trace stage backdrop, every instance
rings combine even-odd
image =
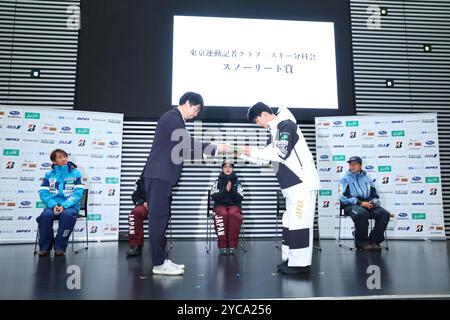
[[[70,161],[74,162],[82,173],[85,187],[89,189],[88,206],[89,233],[90,239],[103,240],[114,240],[118,238],[122,139],[123,115],[119,114],[34,108],[24,108],[0,106],[0,146],[1,150],[0,185],[0,243],[17,243],[34,241],[37,227],[36,218],[42,211],[44,206],[39,197],[38,190],[44,175],[51,167],[49,156],[52,150],[60,148],[68,152]],[[85,220],[77,222],[75,229],[76,240],[85,236]]]
[[[435,113],[425,113],[423,114],[411,114],[339,117],[320,117],[315,119],[316,129],[317,166],[322,182],[322,188],[319,193],[318,205],[320,236],[326,238],[337,237],[339,229],[339,182],[348,170],[347,159],[352,156],[360,156],[363,160],[363,169],[372,179],[381,197],[382,206],[392,214],[388,227],[388,237],[397,239],[432,238],[445,238],[437,126],[437,118]],[[347,238],[351,238],[352,220],[344,217],[342,234]]]

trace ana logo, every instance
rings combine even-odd
[[[320,159],[325,160],[329,159],[329,156],[327,155],[322,155],[321,154]]]
[[[86,140],[82,139],[80,139],[78,143],[78,146],[85,146],[86,144]]]
[[[72,140],[61,140],[60,139],[59,144],[63,144],[68,145],[72,143]]]
[[[423,194],[424,192],[424,190],[413,190],[412,189],[411,194],[417,194],[415,195],[419,194]]]
[[[115,146],[119,144],[117,141],[111,141],[108,143],[112,146]]]
[[[380,148],[384,148],[389,147],[390,144],[388,143],[384,144],[378,144],[379,149]]]
[[[16,129],[16,130],[21,128],[21,125],[7,125],[6,128],[9,129]]]
[[[29,124],[27,128],[27,132],[34,132],[36,129],[36,125],[34,124]]]
[[[111,158],[114,159],[119,158],[120,155],[108,155],[107,158]]]
[[[10,110],[9,115],[14,116],[19,116],[20,114],[20,112],[18,111],[11,111]]]
[[[388,184],[389,182],[389,177],[383,177],[382,180],[382,184]]]
[[[356,138],[356,132],[350,132],[349,137],[352,138]]]
[[[324,208],[328,208],[329,206],[329,201],[323,201],[323,206]]]
[[[20,202],[20,205],[24,206],[28,206],[32,204],[31,203],[30,201],[24,201]]]
[[[33,216],[18,216],[17,220],[31,220]]]
[[[426,153],[425,158],[436,158],[437,156],[437,154],[427,154]]]
[[[324,172],[328,172],[332,169],[330,168],[320,168],[319,171]]]
[[[429,195],[436,195],[437,193],[437,188],[431,188],[430,191]]]
[[[340,173],[343,172],[343,166],[337,166],[336,171],[336,173]]]
[[[15,162],[13,161],[8,161],[6,167],[6,169],[13,169],[15,165]]]
[[[91,181],[101,181],[101,177],[93,177],[92,176]]]
[[[96,195],[102,194],[102,190],[93,190],[89,191],[89,194]]]
[[[397,148],[402,148],[402,141],[397,141],[395,147],[395,148],[399,149]]]
[[[344,133],[341,133],[337,134],[333,134],[333,137],[343,137],[344,135]]]
[[[402,231],[407,231],[411,228],[408,226],[401,226],[397,228],[397,230]]]

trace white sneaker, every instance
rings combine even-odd
[[[184,269],[181,269],[176,267],[171,263],[168,262],[168,260],[165,260],[163,264],[158,266],[154,266],[152,269],[153,274],[168,275],[180,275],[184,274]]]
[[[183,269],[185,269],[185,265],[183,264],[177,264],[168,259],[164,260],[168,262],[166,263],[168,263],[176,267],[177,268],[185,270]]]

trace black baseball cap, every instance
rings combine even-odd
[[[349,163],[354,162],[359,162],[357,163],[362,164],[362,159],[358,156],[352,156],[352,158],[351,156],[347,162]]]

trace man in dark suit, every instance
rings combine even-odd
[[[165,249],[166,240],[165,234],[170,214],[169,209],[172,187],[177,183],[182,171],[183,159],[203,158],[205,155],[214,156],[219,152],[226,153],[229,147],[222,144],[214,145],[193,139],[186,128],[185,121],[195,118],[201,111],[203,107],[203,98],[199,93],[187,92],[180,98],[178,107],[172,109],[163,114],[158,121],[151,151],[144,169],[143,174],[149,207],[149,233],[153,267],[152,272],[156,274],[171,275],[180,275],[184,273],[184,265],[174,263],[166,258]]]

